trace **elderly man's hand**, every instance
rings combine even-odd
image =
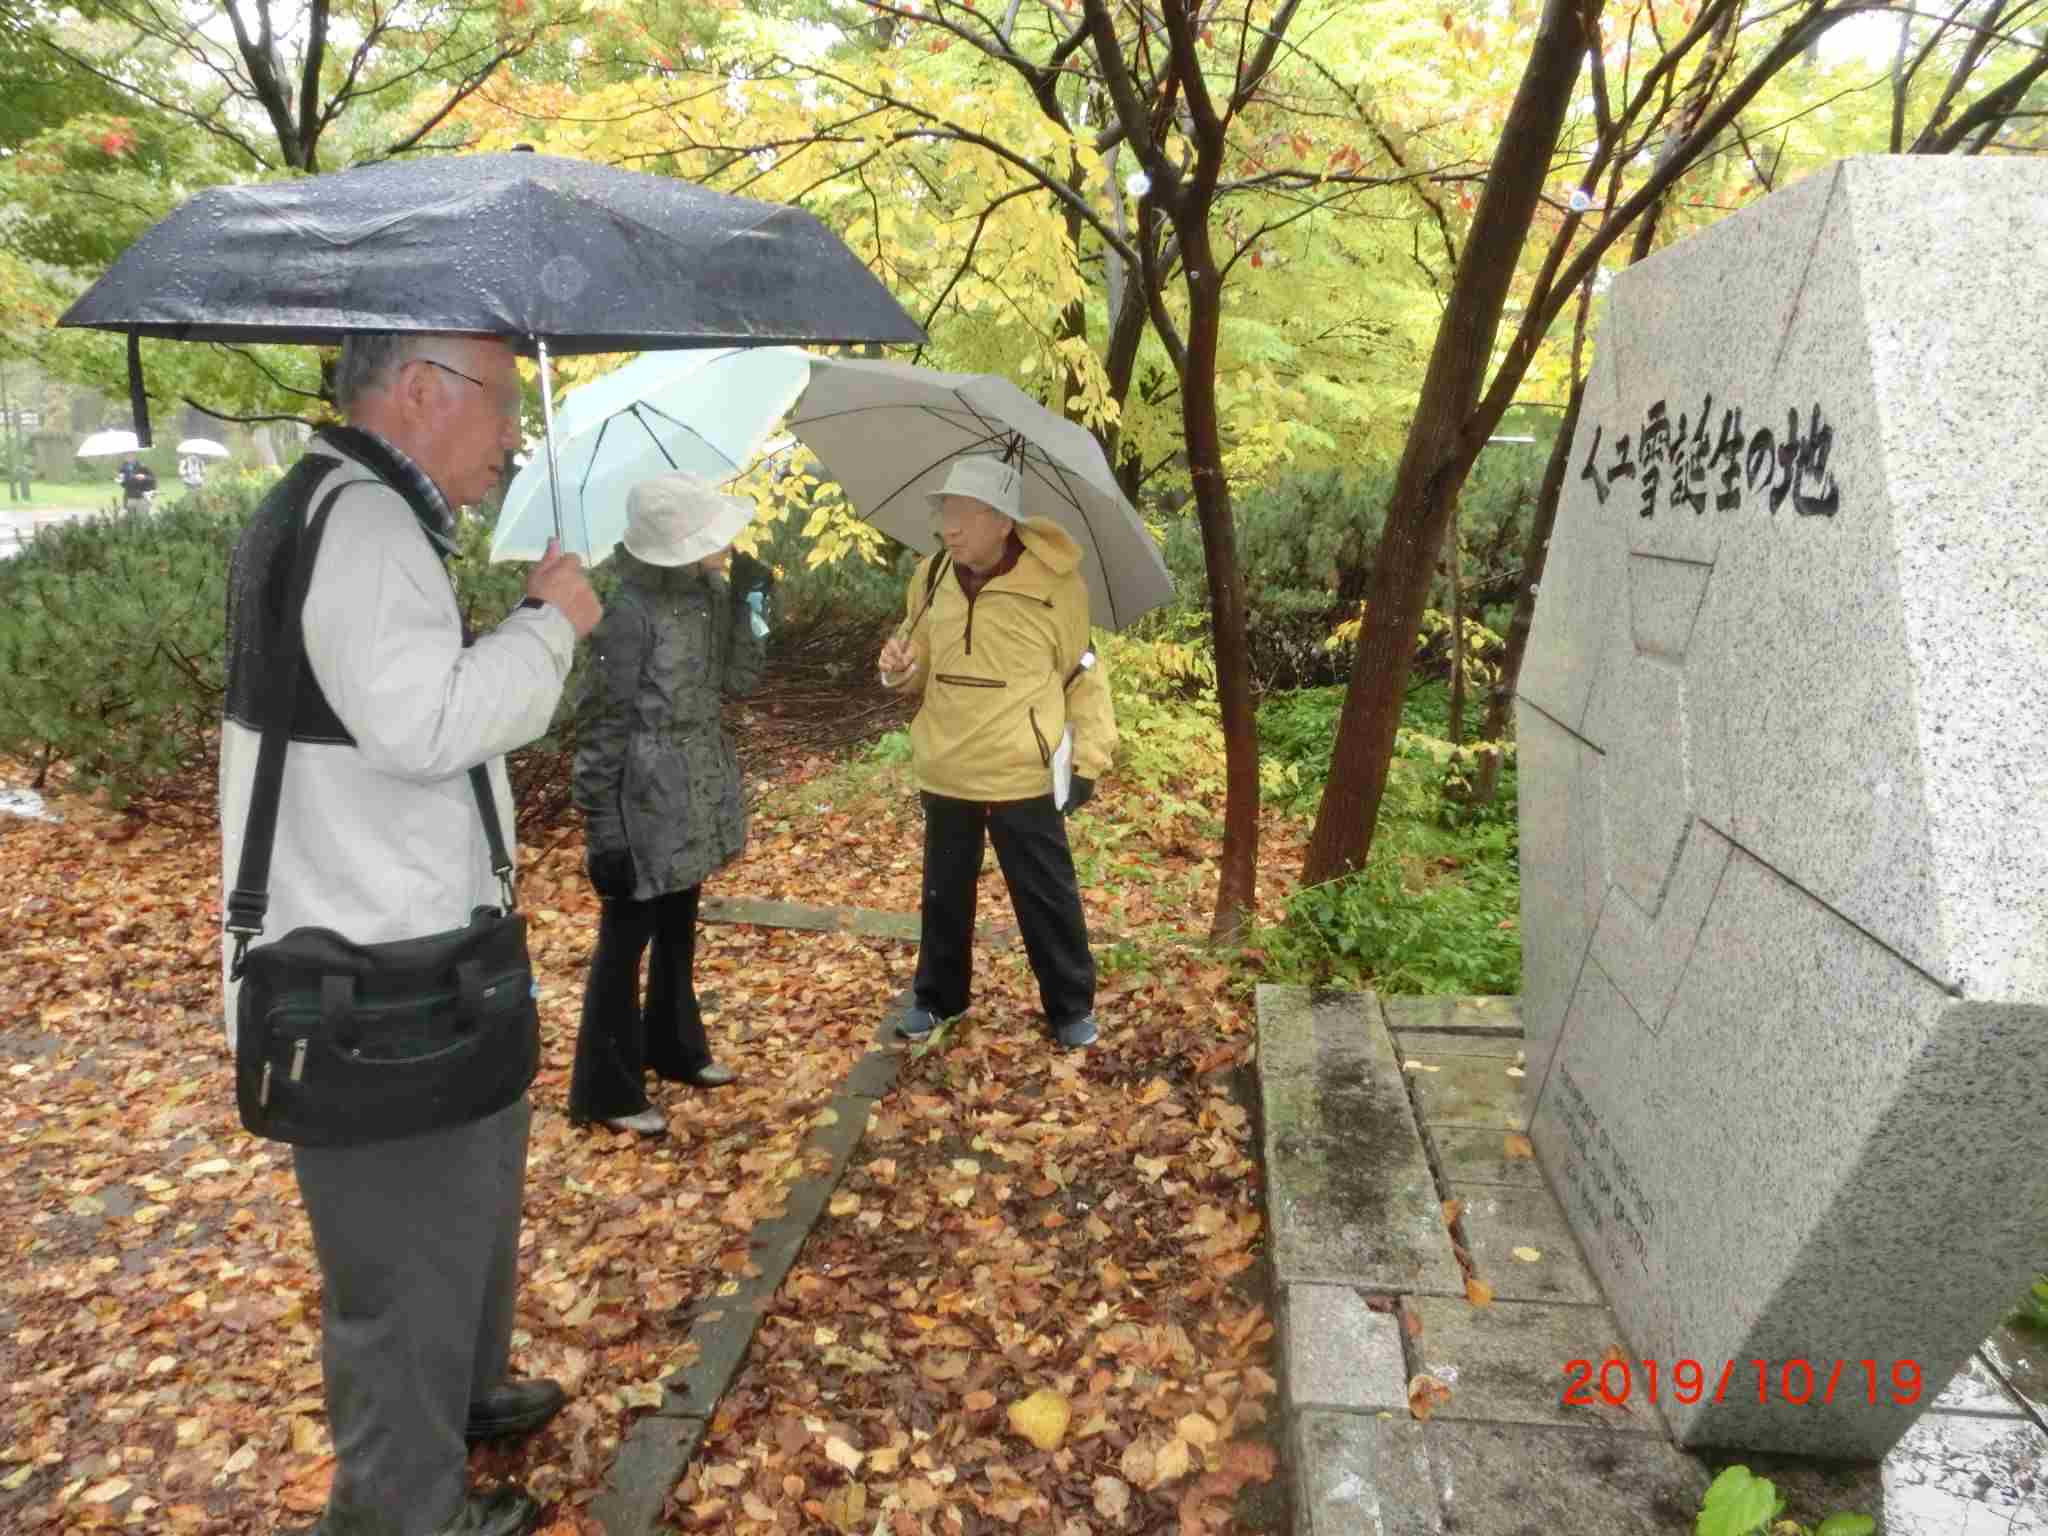
[[[603,608],[583,571],[580,556],[560,551],[559,541],[551,538],[541,560],[530,571],[526,590],[528,595],[557,607],[572,624],[579,639],[588,634],[602,618]]]

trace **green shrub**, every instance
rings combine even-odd
[[[212,761],[225,681],[225,579],[228,556],[255,500],[251,489],[231,484],[218,493],[171,498],[152,515],[115,514],[47,526],[12,560],[0,566],[0,689],[0,752],[44,765],[65,764],[80,789],[104,788],[117,806],[139,796],[164,798],[183,782],[189,799],[206,804],[193,781]]]
[[[153,514],[118,513],[48,526],[0,569],[0,752],[47,767],[62,765],[78,789],[104,789],[113,803],[182,801],[203,816],[212,814],[213,767],[225,678],[226,575],[234,544],[275,474],[212,476],[202,489],[160,496]],[[524,592],[526,565],[488,563],[489,519],[473,515],[463,520],[458,557],[449,564],[459,606],[473,630],[488,630],[516,606]],[[549,734],[528,750],[555,756],[573,748],[573,705],[586,647],[582,647]],[[601,594],[609,589],[610,572],[601,566],[594,577]]]
[[[1385,992],[1469,994],[1518,991],[1520,970],[1518,846],[1513,758],[1504,765],[1500,794],[1490,805],[1447,808],[1441,785],[1457,759],[1438,733],[1444,727],[1442,684],[1418,687],[1409,698],[1382,802],[1367,870],[1295,893],[1283,924],[1260,934],[1270,979],[1377,988]],[[1323,688],[1272,696],[1259,709],[1262,784],[1267,801],[1304,816],[1312,812],[1323,792],[1343,689]]]

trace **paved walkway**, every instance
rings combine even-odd
[[[106,509],[101,507],[64,507],[35,505],[15,506],[0,492],[0,559],[12,558],[36,531],[49,525],[91,517]]]
[[[1563,1407],[1566,1362],[1628,1352],[1538,1167],[1508,1138],[1521,1127],[1520,1027],[1513,999],[1421,999],[1259,987],[1259,1068],[1271,1254],[1281,1322],[1282,1380],[1296,1536],[1634,1536],[1691,1534],[1704,1487],[1721,1467],[1738,1461],[1774,1481],[1809,1526],[1843,1509],[1876,1516],[1884,1536],[1972,1536],[2048,1532],[2048,1365],[2022,1330],[2000,1329],[1881,1465],[1734,1453],[1698,1457],[1673,1445],[1651,1408]],[[1411,1414],[1409,1387],[1423,1377],[1449,1389],[1425,1423]],[[1460,1249],[1494,1298],[1482,1307],[1468,1301]],[[1928,1285],[1939,1285],[1939,1254],[1923,1258]],[[1461,1202],[1448,1227],[1443,1201]]]

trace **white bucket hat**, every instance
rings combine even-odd
[[[666,473],[634,484],[627,496],[628,519],[622,542],[629,553],[641,560],[660,567],[678,567],[698,561],[728,546],[753,518],[756,509],[751,501],[721,493],[709,482],[684,472]]]
[[[940,510],[946,496],[970,497],[1013,519],[1018,516],[1022,477],[1016,467],[998,458],[983,455],[958,457],[952,462],[945,480],[938,490],[927,494],[934,515]]]

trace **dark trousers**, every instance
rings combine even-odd
[[[589,970],[569,1094],[571,1120],[600,1120],[635,1114],[649,1108],[643,1075],[650,1067],[661,1079],[684,1080],[712,1061],[693,981],[694,944],[701,885],[643,901],[609,899],[603,902],[598,939]],[[652,943],[644,1008],[639,993],[640,958]]]
[[[993,842],[1036,980],[1047,1025],[1055,1027],[1087,1015],[1094,1006],[1095,970],[1064,820],[1048,795],[1025,801],[977,802],[921,793],[926,822],[920,948],[914,990],[916,1004],[945,1019],[968,1008],[978,878],[986,839]]]
[[[336,1468],[321,1530],[334,1536],[422,1536],[452,1521],[464,1499],[467,1450],[463,1434],[469,1405],[504,1382],[512,1330],[530,1111],[525,1098],[484,1120],[415,1137],[351,1147],[295,1147],[292,1161],[321,1267],[323,1376]]]

